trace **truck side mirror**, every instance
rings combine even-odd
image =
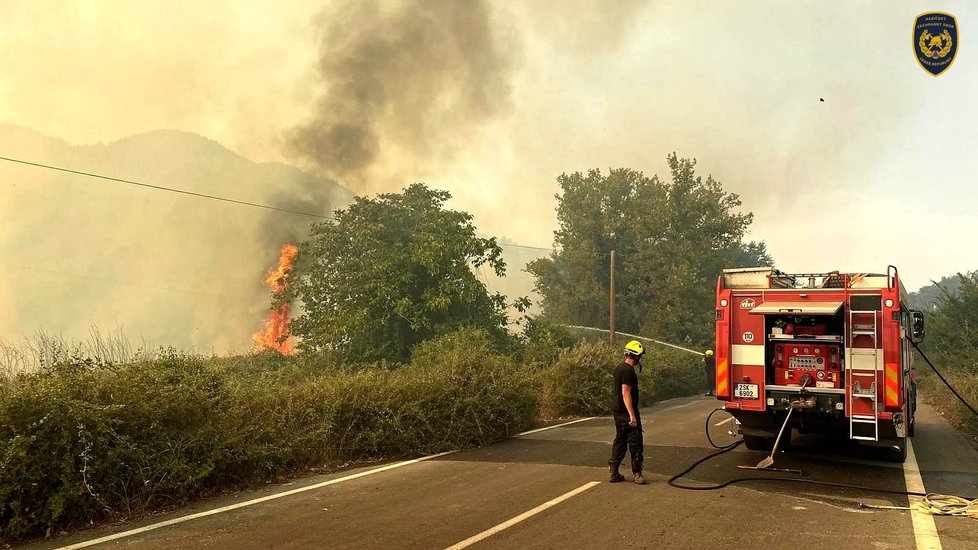
[[[913,343],[919,343],[923,340],[925,335],[924,322],[924,316],[922,312],[917,310],[910,310],[910,338]]]

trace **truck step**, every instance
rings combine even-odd
[[[862,415],[852,414],[851,418],[853,422],[868,423],[877,423],[877,417],[870,415]]]
[[[874,441],[878,441],[878,438],[874,437],[861,436],[857,436],[853,435],[850,439],[857,440]]]
[[[878,354],[878,348],[850,348],[851,355],[866,356],[873,356]]]

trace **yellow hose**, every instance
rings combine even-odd
[[[861,508],[888,510],[914,510],[933,515],[968,517],[978,520],[978,499],[972,500],[956,496],[933,493],[929,493],[923,497],[921,501],[915,502],[910,506],[888,506],[860,504]]]

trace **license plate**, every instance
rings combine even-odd
[[[759,384],[735,384],[734,391],[734,397],[739,398],[757,399],[759,396]]]

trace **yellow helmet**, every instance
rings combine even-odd
[[[641,343],[636,340],[632,340],[627,343],[624,348],[626,354],[629,354],[641,358],[645,353],[645,349]]]
[[[713,351],[708,349],[708,350],[705,351],[705,355],[710,356],[714,355],[713,354]]]

